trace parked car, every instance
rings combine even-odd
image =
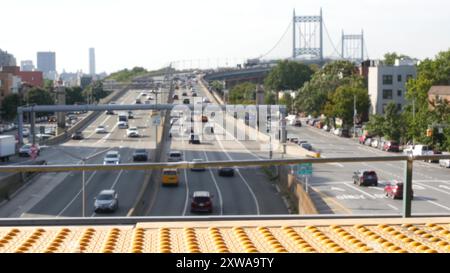
[[[329,132],[331,129],[332,128],[328,125],[324,125],[322,129],[327,132]]]
[[[204,123],[208,122],[208,117],[204,115],[201,116],[201,121]]]
[[[373,139],[371,142],[371,147],[378,148],[380,144],[380,140],[376,139]]]
[[[299,142],[299,138],[297,137],[288,137],[288,141],[292,143],[298,144]]]
[[[134,115],[132,111],[128,111],[128,119],[134,119]]]
[[[95,133],[100,134],[107,133],[105,126],[101,125],[100,125],[95,129]]]
[[[450,159],[440,159],[439,161],[439,165],[442,167],[446,168],[450,168]],[[450,154],[447,152],[442,153],[446,155]]]
[[[172,100],[178,100],[179,98],[177,94],[174,94],[172,98],[174,99]]]
[[[108,211],[109,212],[114,212],[118,209],[119,205],[118,196],[117,192],[114,190],[109,189],[107,190],[102,190],[94,199],[94,209],[95,213]]]
[[[192,166],[191,171],[204,171],[207,170],[203,167],[193,167]],[[196,163],[202,163],[205,161],[202,159],[196,158],[198,159],[193,159],[193,162]]]
[[[219,176],[228,177],[233,177],[234,175],[234,168],[230,167],[221,167],[220,169],[219,167],[218,174]]]
[[[24,137],[28,137],[30,133],[30,130],[27,128],[23,128],[22,131],[22,136]]]
[[[188,96],[187,93],[188,92],[182,92],[182,96]]]
[[[365,144],[366,140],[372,138],[370,135],[361,135],[359,138],[359,143],[361,144]]]
[[[312,145],[308,143],[302,143],[301,142],[300,147],[309,151],[312,151],[313,149]]]
[[[378,186],[378,178],[376,172],[372,170],[359,170],[354,172],[353,177],[353,183],[358,185],[361,186]]]
[[[148,154],[146,150],[144,149],[138,149],[134,151],[133,156],[133,161],[148,161]]]
[[[186,98],[186,99],[183,100],[183,104],[190,104],[190,100]]]
[[[371,146],[372,138],[366,138],[364,142],[364,145]]]
[[[403,192],[404,186],[403,182],[397,181],[398,180],[394,180],[391,182],[386,184],[384,188],[384,192],[386,196],[395,199],[403,199]],[[414,194],[413,190],[411,193],[411,197],[413,198]]]
[[[398,143],[399,142],[393,141],[385,141],[384,144],[382,148],[383,151],[394,152],[398,152],[400,151],[400,147]]]
[[[116,165],[120,164],[120,155],[118,151],[108,151],[105,156],[104,159],[103,164],[106,165]]]
[[[212,199],[212,195],[207,191],[195,191],[192,196],[191,205],[191,212],[205,212],[212,213],[213,208]]]
[[[82,140],[84,137],[82,132],[80,131],[78,131],[72,134],[72,139],[75,140]]]

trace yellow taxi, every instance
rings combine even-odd
[[[178,174],[178,170],[177,169],[169,168],[165,169],[163,169],[162,174],[162,185],[165,186],[178,186],[179,180]]]

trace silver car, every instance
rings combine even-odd
[[[117,210],[119,206],[118,197],[118,193],[114,190],[102,190],[98,195],[98,196],[94,198],[94,210],[96,213],[101,212],[110,211],[108,212],[113,212]]]

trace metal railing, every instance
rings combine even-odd
[[[221,161],[199,162],[189,162],[185,161],[179,162],[141,163],[110,165],[91,164],[81,165],[45,165],[39,166],[27,165],[19,166],[15,165],[7,166],[0,166],[0,172],[50,172],[89,171],[103,171],[126,170],[150,170],[168,168],[176,168],[185,169],[202,167],[206,168],[225,167],[243,167],[292,165],[296,164],[309,163],[315,164],[336,163],[367,162],[383,162],[404,161],[405,165],[403,199],[403,206],[402,217],[411,217],[411,213],[413,174],[413,162],[416,160],[433,160],[450,159],[450,155],[438,155],[422,156],[402,155],[400,156],[364,157],[360,157],[312,158],[284,159],[260,160]],[[387,217],[385,216],[377,216],[379,217]],[[163,218],[166,220],[169,218]]]

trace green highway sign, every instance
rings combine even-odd
[[[305,163],[297,165],[297,175],[304,175],[302,176],[308,175],[312,175],[313,171],[312,167],[312,163]]]

